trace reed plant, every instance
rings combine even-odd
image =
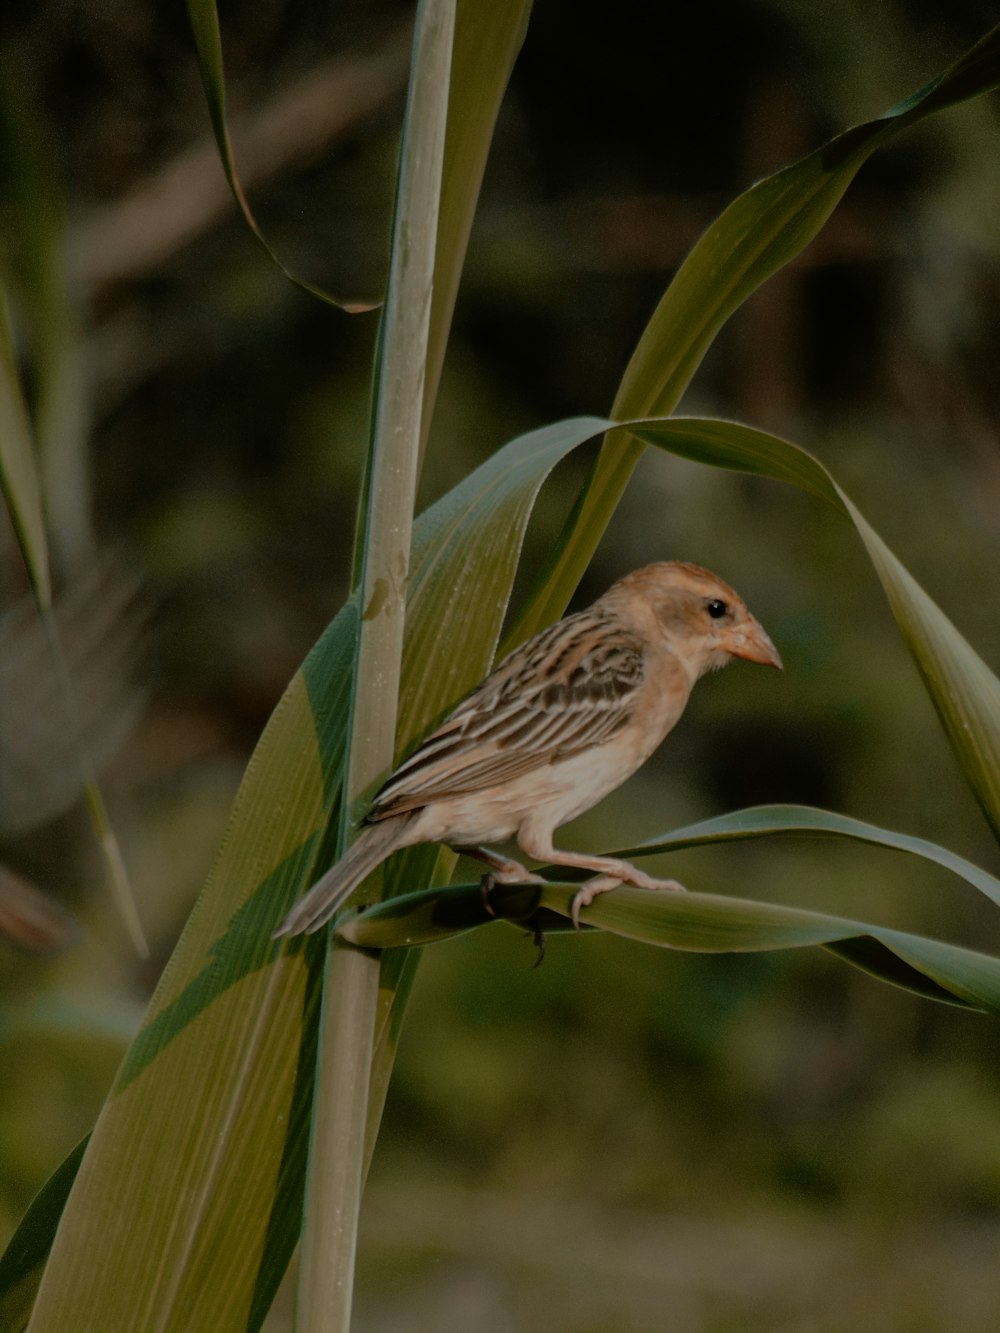
[[[800,446],[741,423],[672,415],[702,359],[731,313],[815,237],[870,154],[913,124],[1000,83],[1000,28],[991,32],[933,81],[876,120],[856,125],[737,197],[705,232],[670,283],[629,361],[607,417],[560,420],[509,442],[421,515],[414,500],[476,200],[501,98],[530,16],[528,0],[422,0],[417,11],[409,98],[402,134],[389,277],[373,374],[370,448],[359,495],[353,592],[287,686],[247,768],[219,854],[92,1132],[42,1189],[0,1263],[0,1326],[38,1333],[260,1329],[300,1239],[299,1331],[325,1333],[349,1328],[359,1207],[421,947],[468,929],[503,929],[484,909],[478,884],[448,885],[456,859],[447,849],[418,848],[396,857],[367,896],[381,901],[314,938],[275,942],[275,924],[343,848],[366,799],[391,764],[486,672],[496,656],[562,615],[643,451],[651,448],[795,487],[838,512],[861,540],[963,773],[995,834],[1000,834],[1000,681],[894,556],[826,467]],[[587,923],[655,947],[724,952],[820,946],[885,981],[969,1010],[1000,1011],[1000,959],[900,930],[725,894],[655,895],[624,888],[596,900]],[[1000,880],[927,840],[803,806],[755,806],[614,850],[633,856],[709,843],[792,836],[852,839],[943,865],[1000,906]],[[29,426],[8,347],[2,380],[0,458],[6,495],[42,605],[48,605],[45,540]],[[516,608],[509,602],[536,496],[560,461],[593,440],[601,443],[558,538]],[[231,184],[248,216],[227,137],[221,43],[213,0],[188,2],[214,127]],[[550,930],[567,924],[574,883],[499,889],[492,900],[497,917]]]

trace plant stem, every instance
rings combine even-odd
[[[378,989],[379,964],[373,956],[332,945],[324,985],[324,1010],[320,1044],[321,1063],[316,1082],[305,1226],[300,1267],[297,1327],[302,1330],[347,1330],[350,1322],[358,1211],[363,1183],[364,1141],[369,1085],[371,1030]]]
[[[404,124],[388,287],[382,327],[381,354],[363,524],[361,579],[363,616],[357,657],[346,785],[349,806],[393,760],[410,545],[416,485],[456,0],[422,0],[418,10],[408,106]],[[379,958],[334,944],[327,958],[305,1210],[297,1319],[298,1333],[345,1333],[350,1324],[357,1227],[364,1171],[364,1142],[379,981]]]

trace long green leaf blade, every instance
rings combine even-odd
[[[431,313],[424,398],[423,427],[424,444],[430,428],[456,297],[497,113],[517,55],[524,40],[533,0],[497,0],[493,4],[477,0],[459,0],[457,7],[454,56],[449,94],[449,121],[445,149],[443,187],[440,202],[434,288]]]
[[[764,281],[803,250],[822,227],[865,160],[891,137],[932,113],[992,89],[1000,82],[1000,25],[991,30],[944,73],[878,119],[850,128],[800,161],[757,183],[733,202],[707,230],[680,267],[649,322],[624,373],[610,416],[618,419],[667,414],[675,410],[694,373],[723,323]],[[514,631],[517,638],[527,637],[561,615],[615,508],[641,452],[641,444],[623,433],[605,444],[549,564],[540,573],[534,594]]]
[[[52,1241],[86,1145],[85,1140],[77,1145],[38,1192],[21,1221],[0,1261],[0,1327],[10,1333],[19,1333],[26,1328],[30,1317],[41,1272],[50,1252]]]
[[[305,1154],[304,1107],[309,1107],[321,948],[317,940],[281,953],[270,934],[292,901],[313,881],[342,790],[342,766],[358,611],[349,604],[317,644],[280,703],[248,768],[217,865],[172,958],[93,1134],[39,1293],[31,1330],[61,1330],[84,1313],[96,1328],[125,1326],[136,1308],[182,1321],[190,1317],[201,1283],[211,1280],[213,1333],[249,1328],[250,1310],[262,1316],[298,1236]],[[415,525],[400,722],[401,739],[422,730],[486,671],[494,652],[533,498],[554,466],[582,441],[607,428],[599,418],[542,429],[512,442],[422,516]],[[448,637],[460,628],[464,650],[457,668]],[[391,1010],[383,1018],[387,1041],[399,1020]],[[154,1159],[145,1175],[133,1165],[149,1151]]]
[[[298,1232],[305,1144],[298,1112],[304,1096],[298,1077],[299,1047],[314,1031],[319,948],[283,955],[271,941],[276,903],[290,902],[308,877],[330,802],[338,796],[337,752],[343,749],[346,695],[356,622],[349,609],[336,620],[306,664],[335,683],[327,697],[328,709],[314,716],[304,674],[295,676],[251,761],[216,868],[169,965],[100,1117],[71,1195],[34,1309],[32,1328],[196,1327],[246,1329],[265,1242],[284,1248],[286,1263]],[[295,1171],[294,1222],[275,1238],[270,1217]],[[238,1223],[233,1205],[235,1192],[242,1198]]]
[[[885,961],[869,946],[863,956],[865,970],[925,996],[1000,1013],[1000,959],[952,945],[865,923],[820,913],[718,895],[658,893],[624,887],[600,896],[582,914],[580,918],[618,935],[663,947],[700,952],[758,951],[821,945],[836,946],[845,960],[857,963],[862,954],[849,947],[855,940],[869,940],[893,956]],[[541,905],[567,916],[576,886],[546,886],[541,893]]]
[[[271,263],[294,285],[306,293],[350,313],[359,313],[373,310],[378,303],[340,298],[299,277],[289,270],[274,251],[260,229],[247,200],[238,175],[227,124],[225,86],[221,36],[215,0],[187,0],[187,8],[195,43],[202,82],[209,109],[211,124],[225,175],[236,203],[253,236]]]
[[[794,805],[769,805],[748,808],[689,825],[649,839],[615,854],[628,857],[693,847],[768,837],[812,837],[846,839],[903,852],[932,862],[959,876],[1000,906],[1000,880],[968,860],[926,839],[882,828],[864,821],[821,809]]]
[[[820,946],[882,980],[932,999],[1000,1013],[1000,959],[921,936],[814,911],[715,894],[654,892],[623,886],[600,896],[581,914],[582,922],[640,942],[682,951],[713,953],[771,951]],[[569,919],[572,900],[580,885],[552,882],[539,886],[498,886],[491,892],[488,912],[479,885],[458,885],[443,891],[418,891],[372,907],[338,925],[338,935],[360,948],[396,949],[441,941],[500,919],[546,929],[545,912]]]
[[[962,770],[994,833],[1000,839],[1000,681],[876,533],[829,472],[807,452],[778,437],[732,422],[686,418],[674,418],[656,423],[635,424],[628,428],[640,439],[690,459],[788,482],[827,500],[854,524],[885,592],[889,605],[915,662]]]

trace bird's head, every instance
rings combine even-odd
[[[738,595],[728,584],[706,569],[684,562],[665,562],[649,565],[628,575],[615,586],[642,598],[652,610],[669,643],[671,652],[687,662],[695,677],[725,665],[732,656],[781,669],[781,658],[769,636]]]

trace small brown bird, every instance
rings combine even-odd
[[[366,876],[395,851],[421,843],[440,842],[487,864],[497,883],[542,882],[522,864],[483,845],[514,839],[525,856],[543,864],[576,867],[596,872],[573,899],[573,918],[599,894],[623,883],[649,888],[682,889],[675,881],[654,879],[624,860],[555,849],[553,830],[585,811],[618,786],[645,762],[681,717],[695,682],[707,671],[724,666],[731,656],[781,668],[781,659],[769,637],[732,588],[710,572],[691,563],[655,563],[624,576],[587,609],[567,617],[518,647],[400,764],[377,793],[354,844],[285,917],[276,936],[314,932],[331,919]]]

